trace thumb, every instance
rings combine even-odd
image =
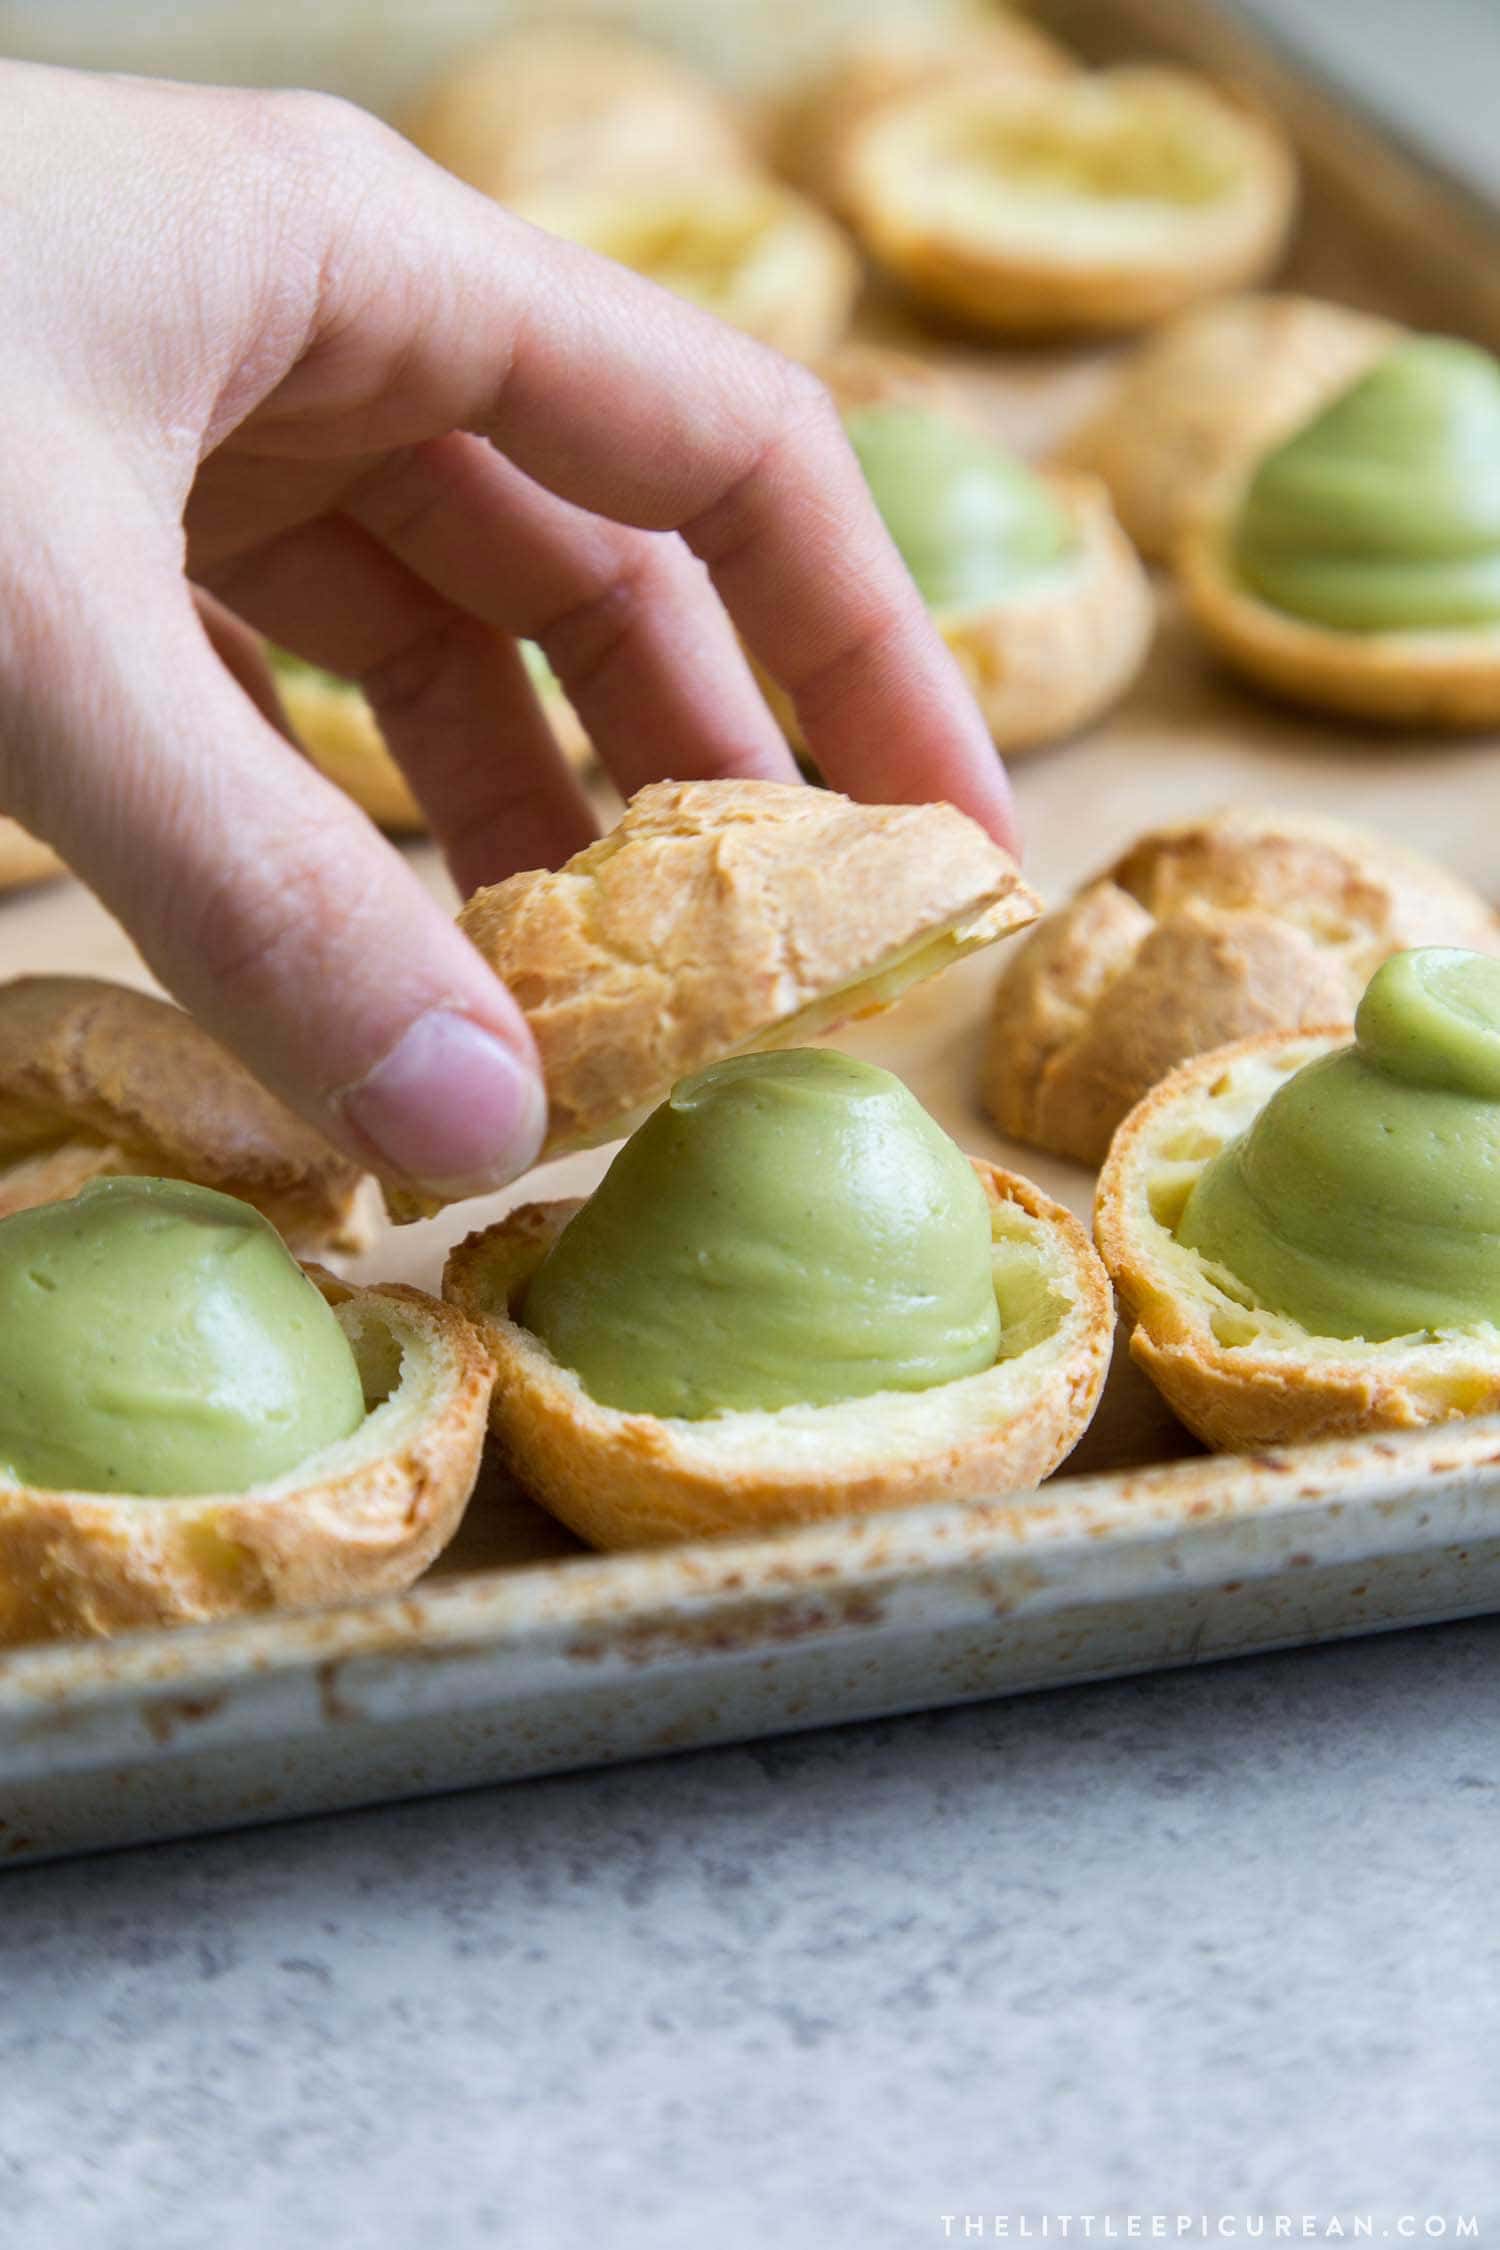
[[[545,1131],[545,1101],[531,1032],[510,996],[394,848],[271,727],[217,660],[180,580],[130,604],[131,617],[100,640],[76,614],[23,670],[21,726],[0,724],[8,801],[54,845],[119,918],[162,983],[262,1079],[338,1145],[390,1181],[451,1199],[503,1185],[536,1159]]]

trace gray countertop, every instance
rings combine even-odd
[[[220,2250],[599,2245],[605,2250],[868,2250],[962,2240],[962,2221],[1095,2215],[1209,2218],[1373,2219],[1373,2238],[1477,2214],[1482,2242],[1500,2225],[1500,1619],[1033,1697],[272,1830],[18,1872],[0,1884],[0,2240],[7,2250]]]

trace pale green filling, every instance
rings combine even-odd
[[[1500,1321],[1500,961],[1454,949],[1430,948],[1394,956],[1373,978],[1356,1017],[1356,1043],[1304,1067],[1281,1086],[1245,1133],[1211,1161],[1192,1188],[1177,1239],[1226,1271],[1263,1306],[1322,1336],[1372,1339]]]
[[[846,428],[880,514],[929,609],[954,610],[1005,600],[1030,590],[1073,560],[1079,542],[1067,514],[1042,480],[988,439],[945,417],[912,407],[891,405],[860,410],[847,417]]]
[[[1310,622],[1355,632],[1476,628],[1500,622],[1500,364],[1481,349],[1448,339],[1423,337],[1401,346],[1257,467],[1234,527],[1233,556],[1238,573],[1266,603]]]
[[[625,1411],[696,1420],[723,1411],[834,1403],[892,1389],[917,1392],[992,1366],[1001,1340],[987,1202],[970,1164],[896,1077],[831,1050],[796,1049],[727,1060],[681,1083],[622,1149],[593,1198],[573,1217],[531,1282],[522,1318],[599,1403]]]
[[[264,1218],[237,1199],[200,1187],[156,1179],[114,1178],[93,1182],[72,1200],[27,1211],[0,1222],[0,1465],[18,1482],[43,1488],[169,1496],[239,1490],[276,1477],[358,1428],[366,1408],[354,1355],[333,1313]]]

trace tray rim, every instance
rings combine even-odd
[[[1298,1560],[1281,1534],[1321,1532],[1336,1551],[1315,1559],[1334,1564],[1422,1551],[1421,1530],[1448,1545],[1442,1503],[1471,1496],[1500,1523],[1500,1416],[1245,1455],[1213,1455],[1069,1477],[984,1502],[923,1507],[645,1553],[580,1555],[464,1571],[371,1603],[0,1651],[0,1787],[45,1737],[63,1763],[31,1768],[38,1777],[122,1759],[168,1763],[179,1747],[256,1737],[263,1704],[282,1688],[318,1683],[298,1722],[315,1727],[340,1679],[376,1684],[375,1707],[352,1713],[377,1727],[396,1714],[416,1661],[477,1655],[514,1660],[520,1697],[586,1662],[595,1678],[707,1667],[779,1646],[793,1622],[805,1645],[923,1630],[921,1614],[901,1622],[898,1597],[936,1592],[957,1611],[989,1574],[1015,1568],[1024,1558],[1058,1566],[1057,1601],[1088,1606],[1086,1558],[1134,1559],[1136,1591],[1112,1583],[1108,1600],[1174,1589],[1212,1591],[1225,1529],[1255,1525],[1274,1532],[1243,1554],[1243,1576],[1272,1581]],[[1293,138],[1310,115],[1339,127],[1328,170],[1342,193],[1364,195],[1360,159],[1377,150],[1392,195],[1409,194],[1408,235],[1436,207],[1458,243],[1500,233],[1500,203],[1444,169],[1268,26],[1248,27],[1242,9],[1201,0],[1098,0],[1159,49],[1209,41],[1259,59],[1257,85],[1296,88]],[[1292,1634],[1281,1645],[1474,1613],[1445,1594],[1438,1609]],[[1470,294],[1472,327],[1500,346],[1500,284],[1483,275]],[[180,1734],[151,1727],[152,1712],[224,1696],[223,1708]],[[203,1824],[166,1820],[154,1833],[183,1833]],[[1038,0],[1043,20],[1068,9]],[[475,1684],[494,1697],[493,1672]],[[938,1685],[932,1703],[957,1700]]]

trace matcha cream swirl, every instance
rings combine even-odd
[[[1479,348],[1446,338],[1419,338],[1400,346],[1284,444],[1262,460],[1247,487],[1232,533],[1232,558],[1239,576],[1266,604],[1305,621],[1355,633],[1475,628],[1500,624],[1500,363]]]
[[[167,1497],[238,1491],[277,1477],[359,1427],[366,1409],[354,1354],[332,1311],[262,1215],[237,1199],[203,1187],[150,1178],[105,1178],[68,1201],[23,1211],[0,1222],[0,1467],[20,1483],[39,1488]]]
[[[1210,1161],[1193,1188],[1176,1238],[1236,1278],[1260,1304],[1320,1336],[1376,1340],[1485,1323],[1500,1326],[1500,960],[1447,947],[1398,953],[1375,974],[1356,1013],[1356,1042],[1304,1067],[1277,1090],[1247,1131]]]
[[[1072,522],[1044,481],[986,437],[945,416],[908,406],[886,405],[851,412],[845,425],[876,506],[928,608],[939,612],[978,607],[1026,593],[1073,560],[1079,543]]]
[[[831,1050],[794,1050],[730,1059],[682,1082],[620,1151],[593,1197],[574,1216],[531,1281],[522,1312],[526,1323],[600,1404],[634,1413],[696,1420],[723,1411],[833,1403],[891,1389],[917,1391],[982,1371],[995,1361],[1000,1332],[988,1207],[974,1169],[896,1077]]]

